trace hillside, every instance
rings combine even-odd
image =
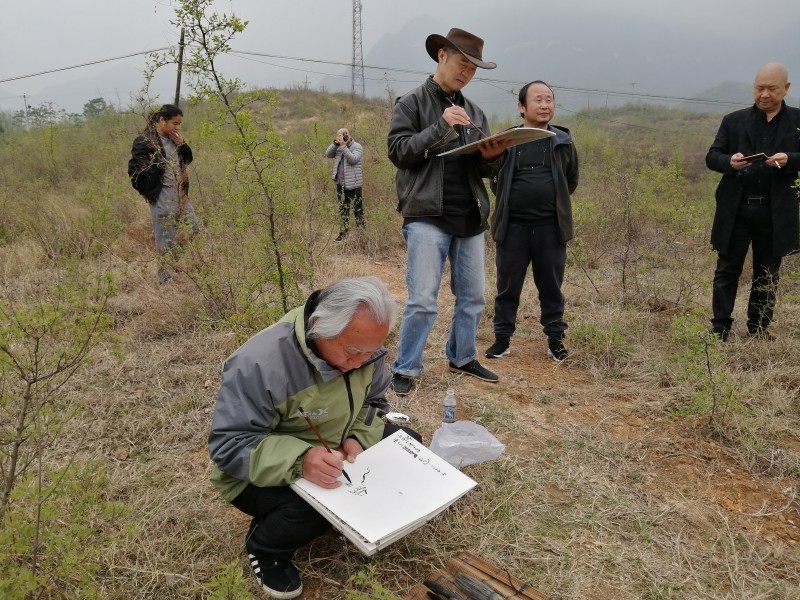
[[[426,371],[411,396],[388,398],[429,441],[439,421],[441,397],[448,386],[458,390],[460,417],[479,421],[508,446],[500,460],[464,468],[480,485],[440,518],[367,560],[334,533],[319,539],[296,556],[309,599],[401,598],[431,570],[466,548],[503,567],[554,599],[800,599],[800,402],[800,336],[800,263],[795,256],[785,261],[773,343],[744,337],[741,305],[732,342],[722,345],[706,336],[713,257],[707,245],[716,179],[701,164],[720,117],[640,105],[565,115],[581,154],[581,183],[574,199],[578,235],[571,244],[566,284],[569,360],[557,365],[546,357],[534,287],[526,282],[511,356],[490,363],[502,378],[495,386],[449,373],[442,351],[453,300],[445,284],[440,293],[440,311],[425,354]],[[210,483],[206,439],[222,361],[241,341],[282,314],[267,230],[266,201],[251,187],[230,126],[214,126],[213,106],[186,107],[185,136],[195,150],[191,194],[206,229],[185,248],[180,284],[157,285],[148,208],[130,188],[123,169],[141,117],[112,113],[84,123],[0,133],[0,307],[8,323],[0,345],[34,356],[69,346],[62,336],[43,334],[31,345],[32,329],[19,328],[23,307],[91,305],[91,283],[108,273],[116,280],[104,310],[108,328],[64,387],[41,385],[34,393],[53,392],[52,403],[31,431],[44,434],[30,455],[30,474],[17,486],[0,528],[0,597],[17,599],[33,563],[44,580],[36,598],[96,597],[110,600],[261,597],[242,550],[248,519],[217,497]],[[380,275],[401,305],[405,297],[405,256],[385,143],[388,101],[350,102],[349,96],[290,90],[255,105],[259,148],[268,148],[270,185],[280,233],[277,243],[291,275],[288,299],[297,304],[308,292],[342,276]],[[337,218],[325,146],[343,123],[365,147],[367,230],[336,246]],[[0,412],[0,464],[7,470],[18,402],[27,388],[3,358]],[[495,250],[487,244],[487,307],[478,337],[479,350],[490,345]],[[393,333],[386,345],[392,358],[397,344]]]

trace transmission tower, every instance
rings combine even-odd
[[[352,75],[351,94],[356,95],[360,89],[360,96],[365,97],[365,85],[363,59],[362,42],[361,9],[361,0],[353,0],[353,43],[352,66]]]

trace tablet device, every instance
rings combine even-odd
[[[763,152],[748,156],[744,156],[742,159],[748,162],[752,163],[763,162],[767,160],[768,156]]]

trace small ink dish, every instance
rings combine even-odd
[[[397,425],[405,425],[410,423],[410,417],[402,413],[396,412],[390,412],[383,415],[384,421],[390,423]]]

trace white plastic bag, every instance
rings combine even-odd
[[[462,420],[451,423],[443,423],[434,433],[430,446],[430,450],[457,468],[498,458],[505,449],[505,445],[498,440],[483,426],[471,421]]]

